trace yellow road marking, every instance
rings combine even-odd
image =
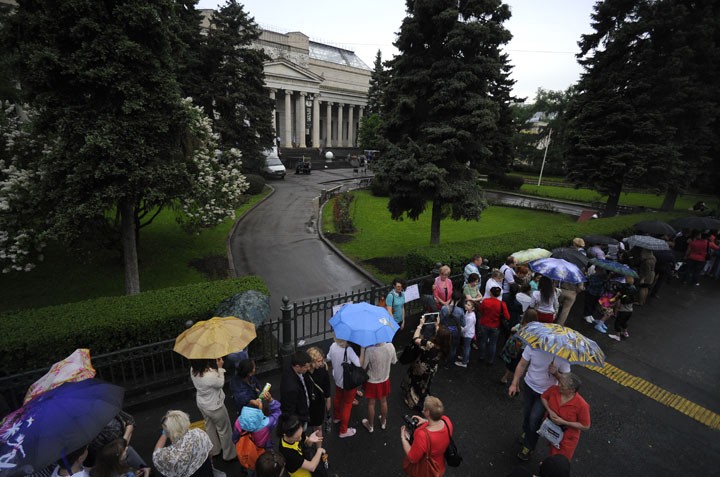
[[[592,367],[588,368],[626,387],[633,389],[650,398],[662,404],[678,411],[713,429],[720,430],[720,415],[688,400],[678,395],[661,388],[646,380],[628,373],[606,362],[603,368]]]
[[[198,421],[192,422],[190,426],[190,429],[198,428],[204,430],[205,428],[204,424],[204,420],[200,420]]]

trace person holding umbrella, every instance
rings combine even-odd
[[[56,467],[50,477],[90,477],[88,470],[83,466],[84,462],[88,455],[88,447],[85,446],[81,448],[69,453],[63,458],[58,461]]]
[[[518,394],[520,379],[525,375],[524,380],[525,386],[523,392],[523,433],[521,437],[523,441],[523,447],[517,455],[518,459],[528,461],[538,441],[537,431],[540,427],[545,410],[541,398],[542,394],[552,386],[557,384],[557,380],[562,374],[570,372],[570,364],[567,360],[527,345],[516,368],[513,379],[507,394],[512,397]]]
[[[223,366],[224,362],[222,358],[214,359],[191,359],[191,379],[196,390],[196,403],[204,419],[205,429],[213,444],[212,455],[216,456],[222,453],[223,460],[228,461],[236,459],[237,454],[232,442],[232,426],[227,409],[224,404],[225,396],[223,391],[225,370]]]

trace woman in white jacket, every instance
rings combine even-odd
[[[224,403],[225,395],[223,391],[225,371],[222,358],[214,359],[197,359],[191,360],[191,377],[193,384],[197,391],[196,402],[199,409],[204,418],[205,430],[212,442],[212,455],[217,457],[221,452],[224,460],[229,461],[237,458],[237,453],[232,441],[232,428],[228,413]]]

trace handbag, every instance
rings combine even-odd
[[[447,465],[454,467],[458,467],[462,463],[463,459],[459,452],[450,432],[449,427],[447,422],[443,417],[443,421],[445,422],[445,427],[448,434],[449,440],[449,444],[445,451],[444,455]]]
[[[561,427],[551,421],[550,418],[546,417],[537,432],[540,436],[544,438],[552,445],[559,450],[560,444],[563,440],[564,432]]]
[[[428,448],[423,457],[418,462],[412,463],[408,458],[406,454],[403,461],[403,469],[408,476],[413,477],[440,477],[440,470],[437,463],[430,457],[431,451],[431,441],[427,429],[424,429],[427,438]]]
[[[343,369],[343,389],[348,390],[357,388],[368,381],[369,377],[365,369],[347,361],[347,348],[346,348],[342,365]]]

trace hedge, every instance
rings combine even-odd
[[[464,266],[474,254],[479,253],[494,267],[499,267],[507,256],[514,252],[530,248],[539,247],[551,250],[556,247],[569,246],[573,238],[593,234],[625,237],[632,234],[632,227],[635,223],[645,220],[670,220],[679,214],[673,213],[645,213],[592,220],[570,224],[562,228],[535,230],[529,230],[523,234],[514,233],[499,235],[493,237],[419,247],[406,254],[406,272],[408,277],[427,275],[437,262],[449,265],[452,269],[453,274],[462,272]]]
[[[258,277],[248,276],[235,279],[199,283],[144,292],[134,296],[105,297],[68,304],[10,312],[0,315],[0,375],[6,375],[48,366],[68,355],[77,348],[90,348],[93,355],[101,354],[173,338],[183,331],[188,320],[198,321],[211,317],[214,309],[224,299],[247,290],[255,290],[268,293],[267,285]]]

